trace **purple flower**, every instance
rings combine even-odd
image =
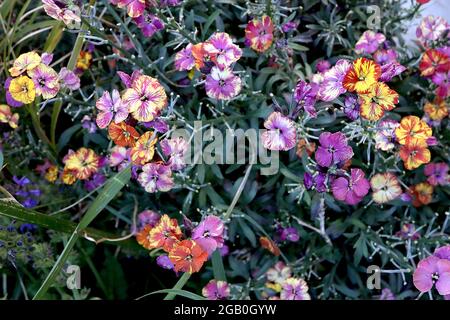
[[[108,159],[108,163],[110,167],[114,167],[125,164],[126,165],[129,161],[130,151],[124,147],[118,146],[114,146],[111,150],[111,154],[109,158]]]
[[[174,184],[172,176],[172,172],[169,166],[157,163],[148,163],[142,167],[143,172],[139,173],[138,179],[139,183],[144,187],[146,192],[153,193],[157,191],[165,192],[170,190],[173,188]]]
[[[53,54],[45,52],[43,54],[42,52],[41,58],[41,62],[46,65],[50,65],[51,61],[52,63],[53,58]]]
[[[436,249],[433,254],[435,256],[441,259],[443,259],[450,260],[450,245],[447,245]]]
[[[298,230],[294,227],[287,227],[289,228],[284,228],[281,230],[281,234],[280,237],[282,241],[287,241],[285,240],[292,242],[297,242],[299,239],[300,238]]]
[[[225,68],[222,70],[217,67],[212,67],[210,74],[206,78],[205,87],[207,95],[212,98],[220,100],[229,100],[236,96],[240,92],[241,88],[241,79],[237,76],[233,74],[229,68]]]
[[[325,72],[329,70],[331,66],[330,62],[327,60],[321,60],[316,63],[316,70],[321,73]]]
[[[284,33],[286,33],[297,28],[299,23],[295,21],[291,21],[284,23],[281,28]]]
[[[436,94],[441,98],[443,99],[447,98],[450,94],[450,72],[437,72],[431,77],[432,82],[438,86],[436,90]]]
[[[97,130],[97,126],[95,122],[90,119],[92,118],[88,115],[84,115],[81,121],[82,127],[88,131],[88,133],[95,133]]]
[[[18,101],[14,99],[9,91],[10,81],[11,83],[12,78],[10,77],[8,77],[5,82],[5,84],[4,86],[6,94],[5,95],[7,104],[12,107],[19,107],[23,106],[23,103]]]
[[[225,300],[229,297],[230,293],[230,288],[227,282],[223,281],[221,281],[211,280],[202,290],[202,292],[203,296],[207,298],[209,300]]]
[[[192,239],[196,241],[209,255],[213,252],[218,248],[222,247],[224,242],[223,236],[224,232],[224,225],[221,219],[215,216],[208,216],[193,230],[192,235]]]
[[[13,187],[13,194],[17,196],[20,202],[24,207],[28,208],[32,208],[36,206],[39,202],[39,197],[41,196],[41,192],[34,183],[32,183],[30,179],[26,177],[21,177],[13,176],[13,180],[15,184]]]
[[[420,261],[413,275],[413,281],[415,286],[419,291],[424,292],[428,292],[435,286],[440,295],[446,295],[450,294],[450,260],[440,258],[436,256],[431,256]]]
[[[42,95],[43,99],[50,99],[56,96],[60,89],[59,79],[58,75],[54,69],[44,64],[39,64],[37,67],[29,71],[28,70],[28,74],[32,79],[35,85],[37,95]]]
[[[223,257],[227,256],[229,253],[229,248],[228,246],[224,244],[220,249],[219,247],[220,255]]]
[[[169,259],[168,255],[164,254],[157,257],[156,261],[159,266],[165,269],[169,270],[173,270],[174,266],[170,259]]]
[[[173,171],[177,171],[183,169],[186,165],[185,156],[189,146],[185,139],[181,137],[169,139],[164,139],[160,144],[162,152],[166,156],[170,158],[167,163]]]
[[[448,173],[449,169],[449,167],[446,163],[440,162],[442,163],[431,163],[426,165],[424,169],[424,173],[427,178],[428,183],[429,183],[434,186],[440,185],[443,186],[448,185],[450,182],[450,177]]]
[[[344,107],[343,111],[346,116],[353,121],[359,118],[359,116],[360,106],[358,97],[355,95],[351,94],[351,95],[346,96],[344,100]]]
[[[373,31],[369,30],[364,32],[358,41],[355,46],[355,52],[358,54],[366,53],[367,54],[372,54],[378,49],[379,45],[383,43],[386,39],[384,35],[380,33],[376,33]]]
[[[320,145],[317,150],[315,154],[315,158],[318,164],[323,167],[329,167],[335,164],[349,160],[353,155],[353,151],[351,147],[347,145],[347,140],[344,134],[339,132],[335,133],[325,132],[319,136],[319,141]]]
[[[449,29],[449,25],[445,19],[439,16],[435,17],[432,15],[430,15],[423,18],[423,19],[419,25],[416,30],[416,35],[419,40],[420,41],[425,44],[437,40],[443,36]]]
[[[397,52],[393,49],[381,49],[376,51],[373,55],[374,61],[380,65],[383,65],[392,62],[396,62],[397,60]]]
[[[164,29],[164,23],[156,16],[147,12],[144,12],[143,14],[135,18],[134,17],[134,21],[138,27],[143,32],[144,36],[149,37],[151,37],[157,32]]]
[[[304,178],[303,182],[305,187],[307,190],[311,190],[314,186],[314,178],[312,174],[308,172],[305,172],[304,174]]]
[[[264,126],[267,130],[263,132],[261,137],[262,139],[264,148],[271,150],[281,150],[286,151],[291,149],[295,146],[296,142],[296,131],[294,122],[288,118],[284,116],[279,112],[273,112],[264,123]]]
[[[129,75],[126,73],[121,71],[117,71],[117,73],[122,82],[125,86],[127,88],[131,88],[136,79],[140,77],[142,74],[140,71],[136,70],[130,75]]]
[[[335,99],[340,95],[346,92],[342,84],[344,78],[348,71],[352,65],[348,60],[342,59],[337,61],[336,65],[327,71],[323,75],[323,81],[321,82],[319,90],[317,95],[320,100],[327,101],[331,101]]]
[[[160,7],[169,6],[176,6],[180,4],[181,2],[182,4],[182,0],[160,0]]]
[[[100,173],[95,173],[90,180],[85,181],[84,185],[87,191],[91,191],[94,190],[102,185],[106,182],[106,176]]]
[[[96,107],[99,111],[98,116],[97,114],[96,122],[99,128],[103,129],[107,127],[113,119],[116,124],[117,124],[125,120],[128,116],[129,112],[129,108],[127,104],[123,103],[120,97],[120,93],[115,89],[114,89],[111,94],[107,91],[104,92],[102,96],[98,99],[96,103]]]
[[[379,122],[377,126],[377,130],[375,136],[375,148],[380,150],[387,151],[391,150],[395,147],[395,143],[396,137],[395,132],[396,128],[400,125],[397,121],[390,119],[386,119]]]
[[[420,233],[416,231],[415,225],[410,223],[406,223],[402,225],[401,230],[396,233],[396,236],[406,240],[407,239],[416,240],[420,238]]]
[[[309,84],[302,80],[297,83],[294,95],[297,105],[293,113],[293,118],[295,119],[302,108],[307,112],[310,117],[316,117],[317,113],[314,107],[316,102],[316,98],[317,90],[315,84],[314,87],[310,84]]]
[[[59,80],[61,85],[61,87],[66,88],[73,91],[74,90],[78,90],[80,87],[80,79],[74,72],[70,70],[65,67],[62,67],[58,75]]]
[[[389,288],[385,288],[383,289],[382,290],[380,297],[379,295],[379,300],[396,300],[395,297],[395,296]]]
[[[169,129],[169,127],[167,123],[163,120],[159,118],[158,118],[148,122],[144,122],[143,124],[146,128],[150,128],[160,133],[164,133],[168,131]]]
[[[331,186],[332,188],[333,196],[338,200],[344,201],[348,204],[353,205],[359,203],[368,192],[370,188],[370,185],[367,179],[365,178],[364,173],[361,169],[355,168],[351,168],[351,177],[340,177],[334,180]]]
[[[292,277],[287,279],[282,285],[282,290],[280,296],[281,300],[310,300],[311,298],[308,292],[309,288],[305,280],[298,278],[294,278]]]
[[[175,58],[175,68],[179,71],[190,70],[194,68],[195,64],[195,59],[192,53],[192,46],[193,46],[190,42],[185,48],[176,53]]]
[[[138,224],[140,228],[144,227],[145,225],[149,225],[152,227],[153,227],[159,222],[161,215],[151,210],[144,210],[138,214]]]
[[[402,65],[395,61],[394,62],[390,62],[381,66],[381,71],[382,73],[379,80],[384,82],[388,82],[389,81],[396,76],[400,74],[407,69],[403,66]]]

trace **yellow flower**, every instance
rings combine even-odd
[[[417,139],[421,141],[426,142],[427,138],[432,137],[432,129],[428,125],[428,124],[416,116],[407,116],[402,118],[400,125],[395,131],[396,136],[398,141],[401,145],[405,145],[409,139]]]
[[[71,185],[76,182],[77,179],[76,178],[74,174],[74,171],[65,169],[64,170],[61,175],[61,180],[62,180],[64,184]]]
[[[381,75],[381,68],[378,64],[373,61],[366,58],[359,58],[353,62],[352,68],[348,71],[343,80],[343,87],[347,90],[351,92],[355,91],[358,93],[364,93],[368,91],[372,85],[373,85],[377,82]]]
[[[83,69],[81,70],[86,70],[90,67],[92,59],[92,54],[89,52],[85,51],[81,51],[79,56],[78,57],[76,65],[76,68]]]
[[[383,116],[385,111],[392,110],[398,102],[398,95],[395,91],[391,89],[385,84],[381,82],[378,82],[371,86],[368,92],[366,93],[359,94],[360,100],[361,102],[360,113],[363,118],[373,121],[378,120]]]
[[[424,107],[424,112],[428,115],[430,119],[436,121],[440,121],[449,115],[447,105],[445,101],[440,102],[442,103],[433,103],[427,102]]]
[[[58,170],[57,166],[53,165],[49,167],[44,177],[47,181],[52,183],[56,181],[58,174]]]
[[[14,114],[12,113],[10,107],[7,105],[3,104],[1,105],[0,106],[0,122],[3,123],[7,123],[11,126],[10,127],[14,129],[18,127],[19,114],[15,113]]]
[[[34,101],[36,94],[35,86],[33,81],[29,77],[25,76],[19,76],[19,77],[12,79],[10,84],[9,91],[14,100],[21,102],[25,104],[28,104]]]
[[[23,72],[32,70],[33,69],[38,66],[41,62],[41,57],[35,52],[29,52],[27,53],[22,54],[13,62],[13,67],[9,69],[9,73],[10,73],[12,77],[16,77],[22,74]]]
[[[407,138],[407,144],[401,146],[399,153],[400,158],[404,161],[405,168],[408,170],[413,170],[419,167],[423,164],[429,163],[431,159],[431,154],[428,148],[427,149],[427,144],[425,140],[420,139],[416,138]]]

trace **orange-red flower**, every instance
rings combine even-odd
[[[199,71],[203,66],[204,68],[205,62],[211,61],[211,57],[208,54],[204,48],[204,43],[200,43],[193,45],[191,51],[195,61],[195,66]]]
[[[428,125],[428,124],[416,116],[407,116],[402,118],[400,125],[395,131],[395,134],[399,143],[403,145],[407,143],[407,140],[413,138],[426,142],[427,139],[432,136],[432,129]]]
[[[136,235],[136,239],[138,243],[142,246],[147,249],[152,249],[152,247],[150,245],[150,232],[152,228],[152,226],[148,224],[149,225],[145,225]]]
[[[75,176],[75,171],[73,170],[64,169],[60,177],[63,183],[69,185],[71,185],[75,183],[77,179]]]
[[[260,237],[259,241],[261,246],[271,252],[273,255],[278,256],[281,254],[280,250],[276,244],[270,239],[267,237]]]
[[[437,72],[447,72],[450,68],[450,61],[448,56],[442,53],[435,49],[428,49],[424,54],[420,63],[419,68],[421,72],[421,75],[427,77],[431,76]]]
[[[131,161],[135,164],[140,165],[144,165],[153,159],[155,147],[157,140],[156,135],[151,131],[147,131],[139,138],[134,146],[131,150]]]
[[[410,138],[405,145],[401,146],[399,154],[401,159],[404,161],[405,169],[412,170],[417,168],[423,164],[430,162],[431,157],[431,153],[427,147],[426,141],[416,138]]]
[[[191,273],[198,272],[201,268],[208,258],[208,253],[199,245],[193,240],[184,240],[174,245],[172,249],[169,253],[169,258],[174,265],[175,271],[179,272],[179,271]]]
[[[175,243],[181,240],[182,234],[181,230],[176,219],[171,219],[168,215],[164,214],[161,218],[157,225],[152,228],[146,228],[142,231],[137,239],[139,243],[147,249],[161,248],[167,252],[169,252],[172,248]]]
[[[139,137],[139,133],[131,126],[126,124],[125,122],[121,122],[117,125],[115,122],[111,122],[108,128],[108,132],[110,137],[116,145],[124,147],[133,146],[135,145],[136,141]]]
[[[408,192],[412,197],[412,202],[413,206],[418,207],[429,204],[432,200],[432,195],[434,190],[433,186],[426,182],[423,182],[418,184],[411,187]]]
[[[373,85],[377,82],[381,75],[381,68],[378,64],[373,61],[366,58],[359,58],[354,61],[352,66],[347,73],[344,78],[343,83],[343,87],[347,90],[351,92],[355,91],[358,93],[364,93],[368,91],[372,85]]]
[[[373,121],[378,120],[383,116],[385,111],[392,110],[398,102],[398,93],[388,87],[385,83],[377,82],[369,88],[368,92],[359,94],[361,106],[360,107],[360,113],[363,118]]]

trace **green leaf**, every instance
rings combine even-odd
[[[40,288],[32,300],[38,300],[43,299],[47,291],[52,285],[61,271],[70,253],[78,239],[80,232],[84,231],[87,227],[107,205],[112,200],[131,178],[131,167],[129,166],[108,180],[108,181],[102,189],[97,197],[91,205],[75,229],[58,259],[50,272],[47,276]]]
[[[185,297],[192,300],[207,300],[206,298],[191,292],[185,290],[177,289],[164,289],[156,291],[155,291],[144,296],[154,295],[155,294],[166,293],[171,294],[175,296],[177,295]],[[170,299],[166,299],[164,300],[168,300]]]
[[[213,253],[211,258],[213,270],[214,277],[216,280],[227,281],[226,275],[225,271],[221,254],[219,249],[218,249],[213,252]]]
[[[221,11],[220,10],[216,10],[208,19],[204,26],[203,31],[203,39],[206,40],[206,35],[209,29],[212,24],[220,14]]]
[[[166,296],[164,299],[165,300],[173,300],[174,298],[177,294],[176,292],[182,289],[183,287],[189,279],[191,275],[192,274],[185,272],[180,278],[173,288],[167,290],[171,290]]]

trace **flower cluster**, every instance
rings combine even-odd
[[[157,249],[163,249],[168,255],[163,255],[158,258],[158,263],[164,267],[169,269],[173,269],[177,272],[186,272],[191,273],[198,272],[211,254],[217,249],[223,247],[224,243],[224,224],[221,219],[215,216],[207,216],[194,228],[190,229],[190,223],[185,223],[185,234],[190,234],[190,238],[186,238],[176,220],[165,214],[160,217],[158,222],[153,221],[144,225],[136,236],[138,243],[148,250]],[[214,289],[210,288],[207,292]],[[224,293],[221,297],[225,297]]]
[[[304,279],[292,276],[292,269],[284,263],[280,261],[278,262],[266,272],[265,276],[267,280],[265,285],[268,290],[265,294],[269,300],[310,300],[311,298],[308,292],[309,288],[305,280]]]
[[[45,100],[53,98],[57,95],[61,88],[67,88],[71,90],[75,90],[79,88],[80,82],[77,76],[71,71],[66,68],[61,68],[59,75],[50,65],[53,58],[53,54],[44,53],[41,55],[33,51],[22,54],[13,62],[13,66],[8,70],[12,78],[8,78],[5,83],[6,95],[6,100],[8,105],[14,107],[19,107],[25,104],[29,104],[35,101],[36,97],[41,97]]]
[[[229,100],[238,95],[241,90],[241,79],[233,73],[233,65],[242,57],[242,51],[238,46],[234,44],[232,38],[227,33],[221,32],[215,32],[207,41],[195,44],[190,43],[175,55],[175,66],[178,71],[190,71],[190,75],[196,70],[200,72],[205,79],[205,89],[208,96],[215,99],[222,100]]]

